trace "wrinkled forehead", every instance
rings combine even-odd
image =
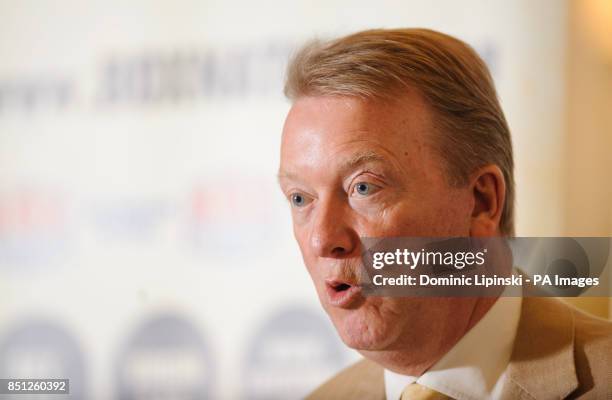
[[[410,98],[391,103],[347,97],[303,97],[295,102],[288,115],[284,125],[281,148],[281,173],[284,169],[316,167],[331,167],[339,163],[343,165],[354,163],[355,159],[362,161],[379,161],[397,163],[406,161],[417,164],[423,155],[423,151],[430,127],[428,111],[421,102]]]

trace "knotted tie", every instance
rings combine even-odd
[[[451,399],[451,398],[441,393],[422,385],[416,383],[412,383],[406,387],[402,393],[400,400],[447,400]]]

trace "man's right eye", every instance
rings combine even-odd
[[[292,193],[290,196],[290,201],[293,207],[302,207],[306,205],[310,202],[310,200],[307,196],[302,193]]]

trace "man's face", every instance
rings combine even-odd
[[[362,251],[359,237],[424,236],[469,236],[471,214],[474,204],[473,196],[467,188],[456,188],[447,184],[441,158],[433,151],[432,122],[433,115],[417,93],[411,93],[393,103],[360,100],[352,97],[302,97],[295,102],[286,119],[282,140],[279,179],[283,191],[291,204],[294,233],[322,305],[330,317],[344,342],[350,347],[361,350],[382,350],[408,346],[433,345],[437,336],[448,336],[457,324],[449,324],[449,320],[469,320],[469,308],[458,308],[452,299],[362,297],[358,274]]]

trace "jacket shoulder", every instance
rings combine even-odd
[[[599,345],[610,345],[612,341],[612,321],[593,316],[577,309],[572,306],[567,307],[571,307],[574,316],[576,335],[576,340],[583,341],[587,341],[591,343],[596,343]]]
[[[520,320],[509,367],[508,383],[505,387],[503,398],[558,399],[562,398],[583,399],[606,398],[612,392],[610,376],[612,376],[612,324],[608,321],[586,314],[557,298],[541,297],[524,297]]]
[[[363,359],[339,372],[339,373],[324,383],[313,392],[305,398],[309,400],[315,400],[353,398],[367,400],[381,400],[385,399],[384,379],[383,368],[369,360]]]
[[[574,352],[576,371],[580,384],[574,396],[578,397],[582,394],[589,394],[586,396],[600,395],[604,398],[612,393],[612,322],[586,314],[576,309],[573,309],[575,328],[574,335]]]

